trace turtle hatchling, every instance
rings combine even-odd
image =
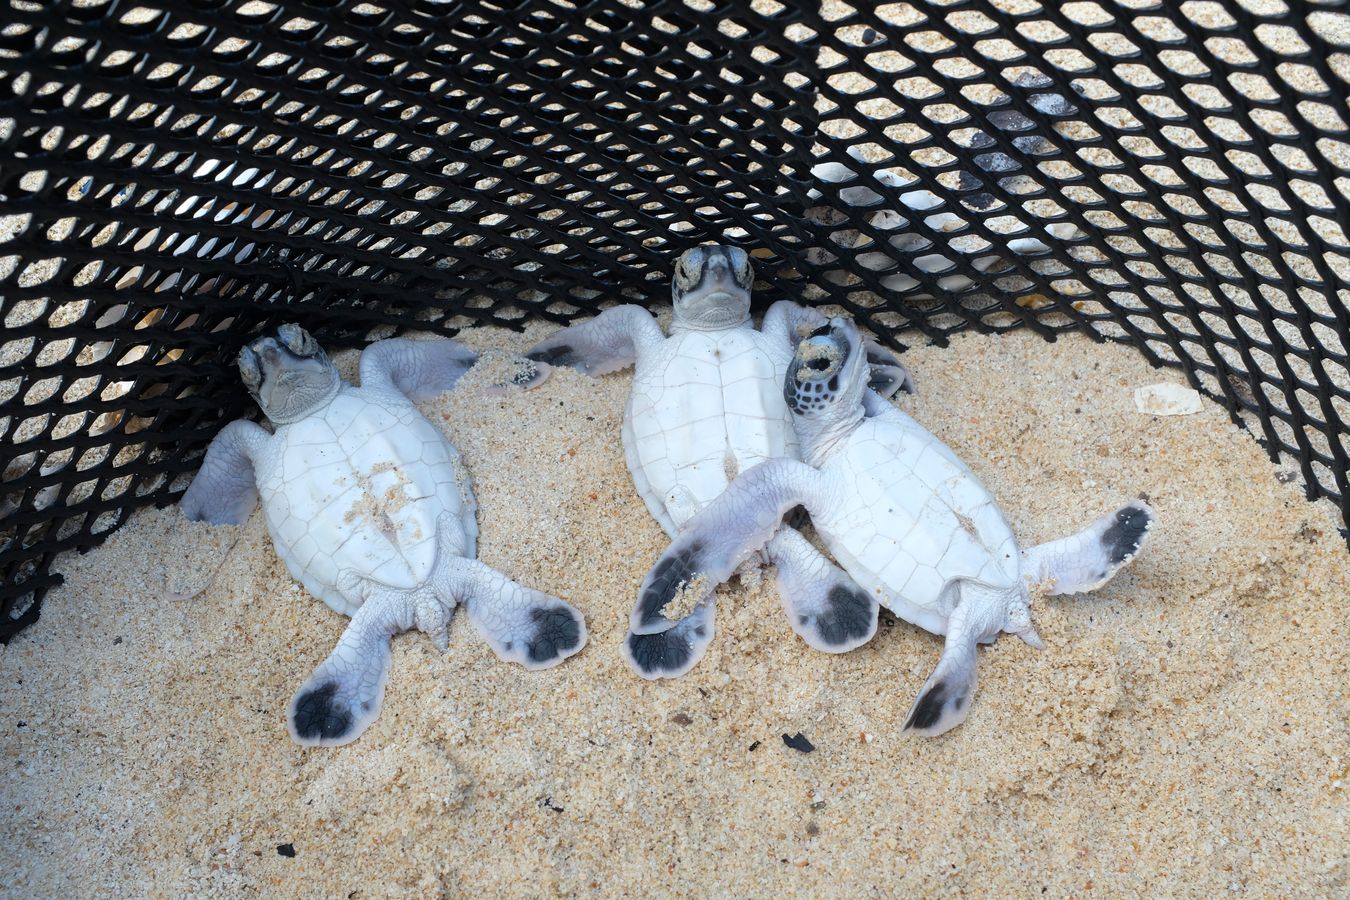
[[[218,524],[244,524],[259,499],[277,554],[309,592],[352,619],[333,651],[294,696],[287,714],[292,738],[305,745],[341,745],[356,739],[378,715],[388,671],[391,637],[414,627],[428,633],[439,648],[446,649],[448,624],[457,603],[467,604],[469,617],[499,657],[535,670],[552,666],[581,649],[587,637],[583,616],[563,601],[518,584],[476,559],[476,504],[454,448],[412,403],[451,388],[476,359],[472,351],[450,340],[389,339],[373,343],[360,354],[360,387],[347,385],[314,338],[297,325],[288,324],[245,345],[237,358],[242,380],[274,427],[271,431],[247,419],[230,422],[211,442],[200,470],[179,503],[187,519]]]
[[[918,423],[867,388],[867,367],[860,335],[850,320],[834,317],[800,343],[783,384],[801,446],[803,459],[775,458],[741,474],[722,495],[691,519],[644,579],[633,616],[645,628],[671,628],[658,613],[672,597],[696,584],[705,593],[730,576],[740,561],[769,541],[784,513],[802,504],[829,550],[856,583],[901,618],[946,638],[943,653],[908,715],[904,729],[925,735],[939,735],[965,720],[976,681],[976,644],[992,642],[1001,632],[1016,634],[1033,647],[1043,646],[1030,620],[1029,586],[1040,584],[1051,594],[1078,593],[1101,587],[1139,552],[1154,525],[1155,513],[1143,502],[1131,502],[1097,520],[1079,534],[1022,550],[992,496],[957,455]]]
[[[796,343],[805,331],[826,320],[822,314],[783,300],[771,305],[757,331],[750,317],[753,273],[747,253],[733,246],[704,245],[685,251],[676,262],[672,285],[673,319],[668,337],[649,311],[631,304],[608,309],[590,321],[557,331],[525,354],[547,373],[547,365],[567,365],[593,376],[636,366],[622,430],[622,443],[635,486],[654,518],[671,537],[724,489],[736,473],[769,459],[798,457],[798,445],[781,387]],[[778,593],[796,631],[813,647],[833,652],[848,650],[869,639],[876,629],[877,604],[795,530],[785,526],[767,541],[767,557],[776,565]],[[713,637],[713,606],[706,602],[678,625],[656,611],[661,628],[630,632],[624,643],[624,658],[645,678],[674,677],[692,668]],[[889,396],[908,382],[908,373],[886,350],[869,345],[871,385]]]

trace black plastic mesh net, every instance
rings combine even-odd
[[[1169,3],[1012,1],[884,4],[582,0],[381,3],[184,0],[161,7],[119,2],[0,0],[0,465],[0,641],[36,618],[56,551],[93,546],[138,506],[174,500],[219,425],[250,410],[232,363],[239,345],[261,327],[295,319],[332,347],[407,328],[452,333],[468,323],[516,324],[536,316],[564,323],[609,301],[665,301],[672,254],[706,240],[744,245],[758,261],[761,298],[840,304],[881,335],[942,341],[957,330],[1029,327],[1048,337],[1066,329],[1133,342],[1154,363],[1177,365],[1276,451],[1298,459],[1310,496],[1346,497],[1347,339],[1350,23],[1335,7],[1271,0]]]

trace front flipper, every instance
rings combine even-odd
[[[843,571],[831,562],[794,529],[783,527],[769,543],[768,553],[777,570],[777,586],[780,598],[793,630],[815,649],[832,653],[842,653],[862,645],[872,638],[878,626],[879,603]]]
[[[865,339],[864,344],[869,365],[869,378],[868,387],[884,398],[889,398],[900,392],[912,394],[916,391],[912,376],[908,370],[895,356],[891,351],[870,339]]]
[[[666,631],[653,634],[637,634],[630,631],[623,642],[622,654],[632,670],[645,679],[672,678],[682,675],[691,669],[701,658],[714,635],[714,606],[710,599]]]
[[[589,376],[598,376],[632,366],[642,353],[664,341],[666,337],[649,311],[634,305],[623,305],[606,310],[587,322],[561,329],[537,344],[525,354],[526,358],[550,366],[570,366]]]
[[[587,641],[587,631],[583,617],[577,610],[558,598],[524,587],[477,560],[455,558],[445,564],[446,589],[467,605],[469,617],[500,659],[519,663],[531,670],[551,667],[579,651]]]
[[[728,580],[745,558],[766,545],[773,536],[786,512],[801,503],[813,516],[819,512],[818,472],[800,461],[781,458],[760,463],[740,474],[718,497],[690,520],[644,578],[630,621],[630,630],[637,634],[653,634],[670,630],[676,624],[662,613],[674,599],[679,607],[686,608],[705,603],[718,585]]]
[[[191,521],[202,521],[212,524],[242,525],[247,521],[258,500],[253,459],[263,448],[270,437],[267,431],[253,421],[237,420],[226,425],[212,440],[199,471],[180,500],[180,512]]]
[[[780,300],[771,305],[764,315],[760,329],[763,334],[779,343],[789,351],[795,353],[797,345],[809,332],[828,323],[828,317],[816,309],[799,304],[789,300]]]
[[[409,593],[380,591],[369,596],[357,611],[332,652],[295,694],[287,710],[288,729],[295,742],[308,746],[340,746],[355,740],[378,717],[389,670],[391,637],[414,627],[418,602]],[[423,605],[440,603],[427,592]],[[453,605],[444,611],[447,619]],[[444,631],[443,621],[438,630]]]
[[[798,343],[813,330],[827,325],[829,319],[818,310],[785,300],[774,303],[765,314],[761,326],[762,333],[783,345],[789,351],[795,353]],[[865,339],[864,344],[870,369],[869,387],[887,399],[899,392],[914,393],[914,382],[909,372],[891,351],[870,339]]]
[[[390,387],[415,400],[428,399],[451,389],[477,360],[477,355],[467,347],[448,339],[415,340],[403,338],[393,338],[372,343],[360,354],[359,369],[362,387]]]
[[[1035,546],[1023,552],[1023,569],[1033,581],[1050,583],[1049,594],[1067,594],[1091,591],[1101,587],[1136,556],[1148,539],[1156,521],[1156,513],[1143,501],[1134,501],[1100,518],[1082,531],[1069,537]]]

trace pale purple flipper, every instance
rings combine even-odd
[[[1154,511],[1143,501],[1134,501],[1100,518],[1079,533],[1022,551],[1024,573],[1034,583],[1047,582],[1049,594],[1068,594],[1092,591],[1102,586],[1135,557],[1149,537],[1156,519]]]
[[[467,347],[448,339],[417,340],[402,338],[393,338],[372,343],[361,354],[359,366],[362,387],[390,387],[414,400],[428,399],[452,388],[477,360],[477,355]]]
[[[415,592],[380,591],[368,597],[353,616],[334,650],[293,696],[287,711],[288,731],[297,743],[308,746],[341,746],[356,739],[378,718],[389,671],[390,641],[394,636],[415,626],[418,608],[433,609],[442,605],[427,585]],[[442,632],[453,611],[453,603],[443,608]],[[424,623],[430,630],[436,627],[431,623]]]
[[[783,526],[767,544],[767,552],[777,571],[777,587],[779,596],[792,628],[811,648],[831,653],[841,653],[854,649],[870,640],[876,632],[880,605],[876,598],[863,589],[846,573],[827,558],[794,529]]]
[[[258,501],[253,459],[265,446],[270,436],[266,430],[252,421],[236,420],[226,425],[211,442],[199,471],[180,501],[180,512],[191,521],[201,521],[216,525],[242,525],[247,521]]]
[[[991,641],[1001,630],[1018,635],[1035,648],[1043,646],[1031,623],[1023,592],[998,591],[970,581],[957,581],[949,588],[957,592],[957,603],[949,619],[943,654],[918,696],[905,723],[905,730],[924,736],[937,736],[960,724],[965,719],[976,683],[975,664],[976,643]],[[1108,581],[1137,555],[1149,536],[1157,516],[1146,503],[1138,500],[1102,517],[1077,534],[1023,551],[1023,574],[1030,583],[1047,583],[1050,594],[1068,594],[1096,590]]]
[[[715,634],[714,607],[710,599],[665,631],[649,634],[638,634],[631,631],[626,635],[621,650],[625,660],[634,671],[645,679],[672,678],[685,674],[700,660]]]
[[[633,364],[644,350],[660,344],[666,338],[651,313],[636,305],[622,305],[605,310],[589,321],[561,329],[538,343],[524,354],[527,359],[549,366],[569,366],[589,376],[597,376],[624,369]]]
[[[494,569],[476,560],[457,558],[448,561],[444,574],[447,591],[467,606],[469,617],[501,660],[516,662],[531,670],[550,668],[580,650],[587,640],[587,632],[583,617],[571,606],[558,598],[520,585]]]
[[[584,619],[573,607],[550,595],[524,587],[479,561],[447,554],[440,558],[431,580],[413,591],[396,591],[365,585],[366,596],[333,651],[294,695],[287,712],[288,729],[298,743],[315,746],[339,746],[353,741],[378,717],[389,667],[391,638],[414,627],[428,634],[441,651],[448,646],[448,626],[457,604],[466,603],[471,620],[501,660],[517,662],[531,670],[552,667],[580,650],[588,639]],[[455,525],[449,516],[441,521],[444,528]],[[359,592],[364,586],[354,584],[351,589]]]
[[[936,667],[920,691],[903,726],[904,731],[927,737],[940,735],[965,721],[976,685],[976,645],[989,641],[1001,631],[1009,601],[1008,593],[969,581],[957,581],[947,588],[956,593],[956,604],[948,619],[943,652]]]
[[[685,588],[703,577],[703,599],[711,595],[716,586],[726,581],[750,554],[764,547],[775,534],[785,513],[800,504],[811,510],[816,472],[797,460],[774,459],[746,470],[716,499],[686,523],[679,536],[670,545],[645,577],[629,625],[634,633],[655,633],[670,629],[675,624],[661,615],[661,610]]]

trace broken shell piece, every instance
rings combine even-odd
[[[1165,416],[1187,415],[1201,412],[1201,397],[1195,389],[1172,383],[1160,383],[1142,387],[1136,389],[1134,395],[1135,404],[1138,411],[1145,414]]]

